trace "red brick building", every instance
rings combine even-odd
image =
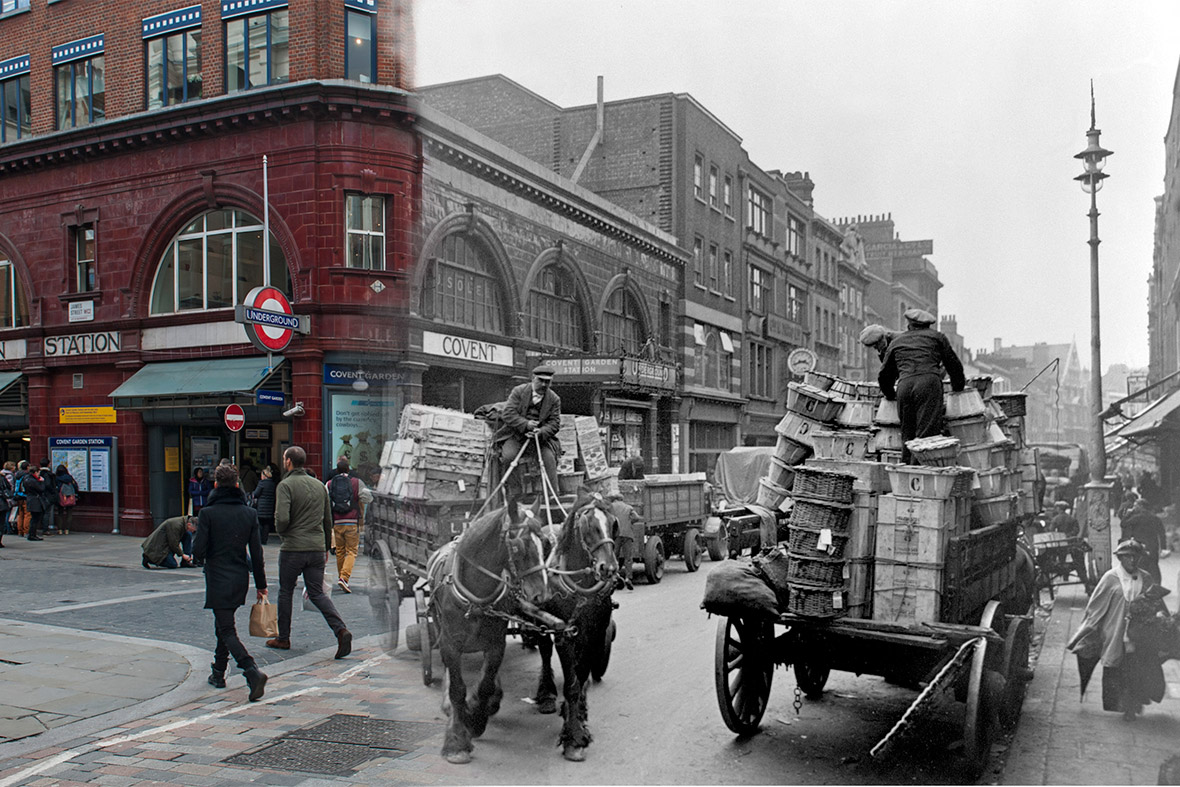
[[[68,461],[83,485],[75,528],[141,534],[186,506],[185,482],[195,468],[229,455],[242,466],[277,462],[286,444],[303,444],[317,473],[344,452],[357,464],[375,460],[405,393],[399,368],[421,159],[408,104],[409,17],[401,0],[218,0],[128,3],[111,0],[13,0],[0,15],[0,446],[1,458]],[[312,327],[268,363],[233,317],[249,290],[264,284],[280,290]],[[247,428],[235,436],[221,422],[230,402],[244,405]],[[259,404],[258,388],[283,394],[282,404]],[[284,415],[298,401],[304,414]]]

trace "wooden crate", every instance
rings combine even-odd
[[[934,528],[943,528],[953,536],[970,530],[970,498],[953,498],[941,499],[909,497],[892,494],[878,496],[878,524],[911,524]]]
[[[845,578],[845,584],[850,612],[848,616],[865,617],[871,617],[871,612],[874,589],[874,569],[875,561],[871,558],[847,560],[844,568]]]
[[[871,492],[854,492],[853,509],[849,522],[849,540],[846,546],[846,557],[850,559],[871,558],[876,554],[876,533],[878,521],[878,494]]]
[[[853,485],[854,491],[861,492],[883,493],[891,491],[885,465],[881,462],[869,461],[846,461],[812,458],[805,461],[805,466],[826,471],[853,475],[856,479]]]
[[[876,559],[935,564],[941,564],[945,559],[950,532],[944,528],[926,526],[915,524],[899,524],[878,522],[876,532],[876,542],[875,555]]]
[[[943,569],[939,566],[908,564],[877,560],[874,567],[873,620],[912,624],[939,621],[942,603]]]

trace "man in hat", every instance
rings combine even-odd
[[[1069,504],[1065,501],[1056,501],[1054,505],[1056,513],[1051,521],[1050,526],[1053,531],[1072,537],[1079,535],[1080,529],[1077,519],[1070,513]]]
[[[500,447],[501,467],[504,472],[523,450],[539,445],[542,465],[553,490],[557,489],[557,460],[562,451],[557,436],[560,427],[561,405],[560,397],[550,389],[555,370],[545,363],[533,369],[531,382],[520,384],[513,389],[501,413],[500,426],[494,437],[494,443]],[[506,486],[510,498],[518,498],[524,492],[519,470],[508,479]]]
[[[883,361],[889,345],[898,333],[878,324],[872,324],[865,327],[860,334],[859,340],[862,345],[875,349],[881,361]]]
[[[1144,555],[1139,564],[1140,568],[1151,574],[1155,581],[1160,581],[1159,558],[1171,555],[1167,548],[1167,538],[1162,521],[1159,517],[1149,511],[1143,497],[1135,501],[1130,514],[1121,524],[1121,536],[1123,540],[1134,540],[1144,548]]]
[[[945,335],[930,327],[936,320],[929,312],[915,308],[905,312],[907,330],[897,336],[889,343],[878,378],[884,397],[898,402],[903,444],[902,461],[909,464],[912,456],[905,444],[912,440],[942,434],[945,410],[942,382],[944,371],[949,375],[953,391],[962,391],[966,382],[962,364]]]

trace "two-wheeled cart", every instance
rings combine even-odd
[[[1085,538],[1055,532],[1035,533],[1032,542],[1038,592],[1047,589],[1051,599],[1055,597],[1055,587],[1068,584],[1083,584],[1088,595],[1097,584],[1098,576],[1093,564],[1092,548]]]

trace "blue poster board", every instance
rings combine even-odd
[[[113,494],[114,527],[113,532],[118,534],[117,438],[112,436],[84,437],[49,437],[48,445],[52,469],[64,464],[78,483],[78,492]]]

